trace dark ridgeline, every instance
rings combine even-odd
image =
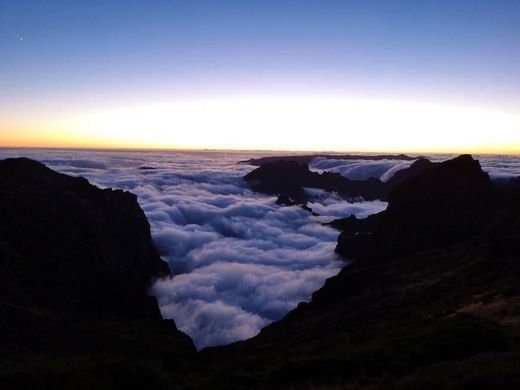
[[[297,162],[301,164],[308,164],[313,158],[320,158],[340,160],[370,160],[375,161],[386,160],[390,160],[413,161],[424,157],[412,157],[404,154],[394,155],[361,155],[355,154],[351,155],[333,154],[310,154],[306,155],[273,156],[271,156],[241,161],[240,163],[256,166],[260,166],[275,162],[283,161],[288,162],[288,161]]]
[[[134,377],[137,385],[153,373],[150,357],[164,352],[162,343],[169,344],[167,353],[173,361],[179,355],[188,356],[195,351],[191,339],[175,329],[173,321],[163,321],[155,298],[148,296],[147,291],[152,279],[170,274],[168,266],[161,260],[152,244],[149,225],[133,194],[121,190],[99,189],[91,185],[85,179],[59,174],[32,160],[21,158],[0,161],[0,388],[32,387],[41,388],[59,388],[62,383],[77,383],[78,389],[89,383],[94,387],[107,381],[116,385]]]
[[[245,176],[244,179],[251,188],[257,191],[273,195],[278,195],[298,203],[304,203],[313,199],[304,191],[304,187],[312,187],[331,192],[336,192],[343,197],[352,201],[381,199],[379,200],[387,200],[389,192],[395,186],[423,172],[435,164],[426,159],[420,158],[413,163],[410,167],[397,172],[395,176],[386,183],[377,178],[370,178],[366,180],[351,180],[338,173],[325,172],[321,173],[310,171],[307,163],[286,159],[269,160]]]
[[[347,179],[337,173],[331,173],[325,172],[321,174],[310,171],[307,165],[292,161],[276,161],[259,167],[244,177],[250,187],[257,191],[269,194],[286,196],[298,203],[304,203],[309,199],[302,187],[312,187],[322,189],[328,191],[335,191],[348,198],[362,197],[368,200],[378,199],[385,196],[386,188],[384,184],[378,179],[371,179],[364,181],[355,181]]]
[[[4,279],[2,284],[10,300],[23,304],[38,304],[65,311],[114,313],[137,318],[161,318],[153,299],[145,294],[151,279],[169,274],[168,264],[161,260],[151,242],[150,227],[133,194],[119,190],[106,189],[101,190],[89,184],[86,179],[59,174],[34,161],[22,158],[0,161],[0,203],[2,207],[2,218],[0,222],[0,233],[5,274],[11,276]]]
[[[481,170],[479,163],[470,156],[465,155],[435,166],[428,166],[423,174],[402,182],[394,187],[389,194],[389,205],[387,210],[358,221],[355,216],[335,222],[344,230],[338,239],[337,251],[348,258],[360,256],[378,259],[401,256],[415,251],[447,245],[470,237],[480,232],[489,225],[497,200],[496,190],[486,173]]]
[[[11,164],[9,169],[0,169],[0,206],[11,205],[10,225],[2,221],[0,244],[2,275],[2,338],[0,368],[0,384],[31,384],[31,388],[60,388],[94,388],[101,383],[107,388],[265,389],[394,388],[400,389],[445,388],[519,388],[520,378],[520,183],[514,180],[495,186],[471,156],[463,156],[437,165],[421,159],[387,183],[388,210],[363,220],[352,218],[336,221],[332,224],[342,231],[336,250],[352,262],[314,294],[311,303],[302,304],[280,321],[265,328],[255,338],[223,347],[209,348],[195,355],[187,337],[162,325],[154,302],[144,294],[148,280],[166,271],[150,244],[149,228],[133,196],[117,191],[95,189],[82,180],[59,175],[34,162],[16,160],[0,164]],[[300,187],[323,181],[299,162],[278,161],[254,171],[253,179],[261,182],[260,190],[279,195],[278,204],[292,206]],[[117,299],[139,302],[137,313],[128,301],[114,315],[105,301],[105,293],[118,294],[108,283],[120,277],[128,285]],[[53,295],[62,291],[75,292],[77,302],[85,302],[83,310],[59,295],[38,299],[37,292]],[[38,278],[55,281],[59,286],[46,292]],[[75,274],[78,268],[96,278],[104,274],[100,281]],[[81,283],[93,297],[75,290],[74,283]],[[113,229],[125,229],[126,241]],[[48,275],[55,268],[61,278]],[[57,250],[68,238],[72,243]],[[50,264],[47,274],[41,260]],[[5,239],[8,225],[12,234]],[[125,265],[127,255],[134,259]]]
[[[260,381],[267,388],[400,388],[406,389],[441,388],[517,388],[520,384],[520,226],[520,188],[512,182],[498,191],[472,156],[463,156],[434,166],[423,161],[427,169],[395,186],[390,192],[388,210],[363,220],[352,218],[336,221],[334,225],[343,230],[336,249],[352,262],[314,294],[310,303],[302,304],[280,321],[265,328],[253,339],[205,352],[216,359],[227,355],[225,370],[239,372],[242,381],[253,386]]]

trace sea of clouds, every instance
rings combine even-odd
[[[391,178],[397,171],[407,168],[414,162],[412,161],[384,160],[346,160],[321,157],[315,157],[309,164],[309,168],[314,171],[320,172],[332,172],[339,173],[343,176],[353,180],[366,180],[369,178],[379,178],[385,182]]]
[[[198,348],[225,344],[252,337],[268,324],[281,318],[323,285],[326,279],[336,274],[345,263],[334,254],[338,232],[322,223],[354,214],[361,218],[385,209],[387,204],[379,201],[350,204],[334,194],[315,189],[306,189],[316,199],[308,205],[320,216],[315,216],[298,206],[282,207],[276,205],[274,197],[256,193],[247,188],[241,177],[255,168],[237,161],[259,156],[253,153],[223,152],[36,150],[22,149],[0,149],[0,158],[23,156],[34,158],[63,173],[83,176],[100,187],[121,188],[135,193],[150,222],[154,242],[162,258],[169,263],[173,276],[155,282],[150,292],[157,297],[163,317],[174,319],[180,329],[191,336]],[[314,159],[310,165],[313,170],[338,172],[352,179],[375,177],[387,180],[397,171],[411,165],[403,161],[360,161]],[[494,177],[516,176],[520,171],[520,159],[494,156],[482,159],[483,166]]]
[[[379,160],[348,160],[320,157],[316,157],[310,161],[309,166],[310,169],[317,172],[334,172],[352,180],[365,180],[369,178],[378,178],[385,182],[392,178],[395,173],[412,165],[414,161],[396,160],[385,159]],[[479,160],[483,170],[487,172],[492,180],[505,179],[520,176],[520,156],[490,155],[474,155],[473,157]],[[448,159],[456,157],[458,155],[438,154],[433,155],[426,155],[425,157],[432,161],[437,162],[444,161]]]

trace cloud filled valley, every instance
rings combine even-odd
[[[322,223],[354,214],[361,218],[385,209],[386,203],[380,201],[349,203],[334,194],[315,189],[307,189],[315,200],[308,204],[319,216],[312,215],[298,206],[280,207],[274,197],[256,193],[247,188],[241,177],[254,168],[237,162],[252,157],[253,153],[197,152],[136,152],[49,150],[0,150],[0,158],[22,156],[34,158],[63,173],[84,176],[97,186],[121,188],[135,193],[151,225],[153,240],[162,258],[169,263],[173,277],[156,281],[150,292],[157,297],[163,317],[176,319],[177,327],[192,337],[198,348],[225,344],[254,336],[262,327],[281,318],[323,285],[326,279],[336,274],[344,264],[334,253],[338,232]],[[397,171],[409,166],[411,162],[395,161],[359,161],[316,159],[309,164],[312,170],[337,172],[352,179],[380,178],[384,181]],[[482,159],[482,166],[495,178],[512,176],[520,165],[518,159],[489,156]],[[433,156],[438,160],[444,156]]]

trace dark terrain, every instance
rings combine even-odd
[[[253,339],[205,352],[214,358],[226,356],[226,369],[238,374],[228,384],[241,382],[244,387],[283,388],[517,388],[520,384],[520,196],[518,189],[497,190],[477,162],[469,156],[462,157],[431,167],[421,174],[400,184],[391,191],[388,210],[362,221],[351,219],[336,222],[343,230],[336,250],[354,261],[315,293],[311,303],[301,305],[280,321],[269,326]]]
[[[520,184],[514,180],[496,186],[469,155],[435,165],[421,159],[393,178],[384,193],[390,204],[387,210],[363,220],[349,218],[332,223],[342,231],[336,250],[352,262],[336,276],[329,279],[308,304],[303,303],[279,322],[271,324],[250,340],[195,353],[191,341],[170,323],[160,319],[155,300],[145,295],[149,280],[168,272],[151,245],[148,224],[133,195],[120,191],[100,190],[79,179],[56,174],[40,164],[22,159],[0,161],[0,285],[1,301],[0,388],[67,389],[95,388],[296,389],[326,389],[519,388],[520,380]],[[290,204],[298,188],[322,181],[299,162],[278,161],[261,166],[252,177],[261,184],[260,190],[281,196],[281,203]],[[342,191],[331,184],[326,190]]]
[[[304,203],[313,199],[305,192],[304,187],[318,188],[330,192],[335,192],[352,202],[366,200],[387,200],[390,192],[397,185],[431,168],[435,164],[424,158],[417,159],[410,167],[397,172],[389,181],[383,182],[378,178],[370,178],[366,180],[351,180],[338,173],[325,172],[319,173],[311,171],[306,163],[296,160],[282,159],[271,161],[270,160],[246,175],[244,179],[252,189],[266,194],[282,196],[296,203]]]
[[[385,160],[392,160],[413,161],[422,157],[412,157],[404,154],[394,155],[364,155],[352,154],[348,155],[336,154],[308,154],[306,155],[273,156],[264,157],[242,161],[239,163],[244,163],[256,166],[261,166],[269,163],[281,161],[290,161],[297,162],[301,164],[308,164],[313,158],[322,158],[340,160],[370,160],[374,161]]]
[[[169,274],[168,265],[161,260],[152,244],[149,225],[133,194],[119,190],[98,189],[82,178],[75,178],[54,172],[43,165],[28,159],[8,159],[0,162],[0,389],[24,388],[47,389],[72,388],[161,388],[172,382],[169,376],[160,374],[163,364],[171,364],[173,379],[180,368],[177,359],[189,359],[196,351],[188,336],[176,330],[173,321],[162,321],[156,300],[146,294],[151,279]]]

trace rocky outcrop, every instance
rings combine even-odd
[[[404,179],[390,191],[388,210],[361,221],[354,217],[334,222],[347,238],[344,254],[354,260],[336,276],[329,279],[308,303],[302,303],[282,320],[267,326],[254,338],[225,347],[211,348],[195,354],[190,340],[175,329],[173,323],[159,320],[154,301],[144,295],[149,279],[168,272],[149,243],[149,228],[132,195],[117,191],[97,189],[81,179],[59,175],[34,162],[20,159],[0,162],[0,205],[5,211],[0,222],[0,387],[41,389],[72,388],[162,389],[167,388],[207,389],[366,388],[374,389],[473,388],[518,388],[520,367],[520,187],[514,182],[497,190],[474,158],[463,156],[435,166],[422,162],[424,170]],[[280,204],[293,204],[289,195],[279,197]],[[114,230],[123,228],[131,243]],[[116,299],[105,294],[112,294],[124,304],[117,310]],[[305,166],[293,168],[307,175]],[[51,284],[46,291],[40,278]],[[69,293],[69,297],[49,296]]]
[[[418,175],[436,165],[425,158],[420,158],[409,167],[398,172],[386,183],[377,178],[370,178],[366,180],[350,180],[337,173],[324,172],[320,173],[310,171],[305,159],[298,159],[296,155],[294,159],[278,158],[263,161],[260,167],[247,174],[244,179],[252,189],[268,194],[291,198],[297,203],[304,203],[313,199],[305,192],[304,187],[311,187],[337,193],[350,201],[367,200],[387,200],[389,191],[399,184]]]
[[[85,311],[103,311],[130,316],[160,318],[153,298],[146,297],[146,291],[152,279],[167,275],[169,271],[167,264],[161,260],[152,244],[149,225],[133,194],[121,190],[99,189],[89,184],[87,180],[56,173],[38,162],[23,158],[0,161],[0,207],[2,214],[0,221],[0,241],[4,297],[20,303],[33,302],[62,310]]]
[[[412,161],[422,157],[412,157],[404,154],[394,155],[362,155],[356,154],[352,155],[332,154],[312,154],[308,155],[301,155],[279,156],[272,156],[264,157],[242,161],[240,163],[258,166],[280,161],[288,161],[297,162],[301,164],[308,164],[313,158],[322,158],[340,160],[369,160],[373,161],[390,160]]]
[[[275,203],[278,205],[283,206],[293,206],[297,204],[296,202],[295,202],[290,198],[286,195],[279,195]]]
[[[389,190],[390,190],[398,185],[403,182],[419,175],[428,170],[436,165],[436,163],[434,163],[425,158],[419,158],[409,167],[396,172],[393,177],[388,180],[386,184]]]
[[[337,252],[348,258],[354,258],[360,256],[369,256],[379,259],[404,255],[415,251],[434,248],[462,241],[482,232],[490,222],[497,200],[497,191],[487,174],[483,172],[478,162],[468,155],[464,155],[429,168],[421,174],[415,176],[395,186],[390,192],[388,209],[361,221],[351,218],[335,225],[341,225],[343,231],[338,240]]]
[[[305,203],[309,198],[305,192],[304,187],[311,187],[336,192],[342,196],[349,199],[362,198],[366,200],[381,199],[386,197],[386,185],[378,179],[374,178],[362,181],[351,180],[344,177],[337,173],[319,173],[310,171],[307,165],[292,161],[276,161],[261,166],[248,174],[244,178],[250,187],[257,191],[274,195],[280,195],[288,197],[299,203]]]
[[[195,351],[190,338],[177,330],[174,322],[162,320],[156,300],[146,293],[153,279],[170,274],[168,267],[158,255],[152,243],[149,224],[134,195],[121,190],[99,189],[82,178],[56,173],[38,162],[22,158],[0,160],[0,388],[98,388],[102,386],[114,388],[157,387],[152,383],[158,378],[153,374],[150,383],[142,383],[151,375],[148,367],[152,358],[173,361],[181,356],[187,360]]]
[[[338,250],[354,260],[313,295],[311,302],[301,304],[283,319],[265,328],[253,339],[204,353],[215,361],[226,361],[220,380],[228,385],[240,381],[244,388],[387,388],[406,389],[441,388],[464,389],[469,387],[490,388],[517,388],[520,384],[520,347],[517,340],[520,329],[520,203],[519,191],[496,190],[476,160],[468,156],[463,156],[433,167],[401,183],[391,192],[388,210],[363,221],[353,217],[335,222],[336,226],[344,230]],[[241,373],[229,378],[228,372]]]

